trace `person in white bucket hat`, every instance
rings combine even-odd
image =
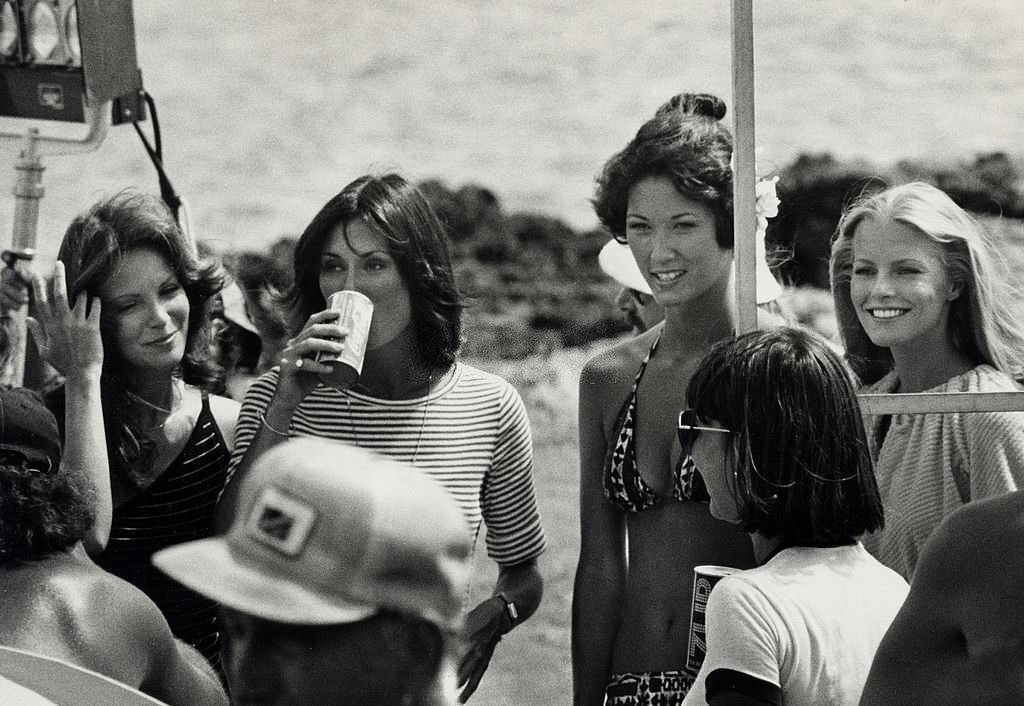
[[[598,256],[598,262],[602,271],[622,286],[614,301],[635,335],[642,333],[663,319],[664,311],[654,298],[628,246],[613,239],[608,241],[602,248]]]
[[[168,548],[154,555],[153,564],[177,580],[221,604],[228,638],[223,658],[234,703],[313,704],[454,704],[455,674],[449,651],[451,638],[462,625],[466,585],[470,570],[471,542],[466,521],[451,496],[425,473],[358,447],[321,439],[300,438],[281,443],[259,458],[241,484],[237,510],[227,534]]]

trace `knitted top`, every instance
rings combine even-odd
[[[870,448],[885,514],[885,529],[864,537],[864,545],[884,563],[910,580],[924,544],[945,516],[968,501],[998,495],[1024,487],[1024,412],[971,412],[973,413],[866,415],[865,422]],[[989,365],[980,365],[927,392],[1008,392],[1022,389],[1010,378]],[[894,370],[864,392],[888,393],[896,390],[898,379]],[[884,423],[891,415],[887,430]]]

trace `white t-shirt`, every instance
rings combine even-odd
[[[684,705],[706,704],[707,677],[719,670],[712,680],[733,679],[745,685],[739,690],[787,705],[858,704],[877,647],[906,597],[909,587],[903,578],[880,563],[859,544],[826,548],[794,547],[783,550],[764,565],[725,577],[714,587],[707,604],[707,656]]]

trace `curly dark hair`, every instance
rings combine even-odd
[[[163,202],[155,196],[132,190],[125,190],[97,203],[74,219],[65,233],[58,255],[66,270],[69,300],[73,302],[83,292],[98,298],[100,287],[111,275],[128,252],[142,248],[152,249],[164,257],[182,285],[190,306],[185,354],[180,369],[183,381],[210,389],[219,384],[222,371],[212,357],[213,347],[209,324],[209,316],[212,299],[223,287],[226,274],[216,259],[201,259]],[[103,410],[112,470],[133,485],[137,485],[153,447],[131,415],[132,405],[127,403],[126,391],[131,385],[132,366],[126,363],[115,344],[111,322],[105,314],[101,323],[104,352]]]
[[[733,147],[732,134],[721,121],[726,113],[725,103],[712,94],[678,94],[660,107],[652,118],[645,123],[624,149],[609,159],[596,179],[596,189],[592,204],[600,221],[617,241],[626,242],[625,222],[630,189],[639,181],[650,176],[664,176],[669,178],[680,193],[707,206],[715,216],[717,244],[724,248],[733,248],[733,173],[730,163]]]
[[[0,451],[0,567],[13,568],[27,562],[37,561],[71,548],[82,539],[95,520],[95,492],[87,478],[58,469],[42,470],[33,466],[18,451]]]
[[[453,364],[461,342],[461,326],[462,298],[455,281],[447,232],[421,191],[397,173],[379,175],[363,175],[346,186],[322,207],[301,235],[294,252],[294,280],[286,298],[291,310],[293,332],[298,332],[310,315],[327,308],[319,283],[322,251],[337,226],[359,218],[386,238],[389,250],[409,291],[418,348],[425,363],[448,367]]]
[[[830,546],[854,542],[859,535],[883,527],[883,511],[870,457],[852,373],[823,339],[805,330],[783,327],[766,331],[754,331],[715,345],[693,375],[687,388],[687,402],[704,420],[715,420],[731,431],[729,453],[735,476],[729,477],[744,530],[782,539],[786,546]]]

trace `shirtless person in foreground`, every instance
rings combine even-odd
[[[926,545],[916,569],[906,601],[878,648],[860,704],[1024,704],[1024,623],[1020,618],[1024,605],[1024,490],[970,503],[947,517]]]
[[[95,521],[91,490],[81,474],[61,469],[61,447],[56,420],[35,394],[21,388],[0,389],[0,597],[0,644],[63,660],[108,676],[169,704],[208,706],[229,703],[217,675],[198,652],[174,638],[159,608],[136,587],[98,568],[87,556],[82,540]]]

